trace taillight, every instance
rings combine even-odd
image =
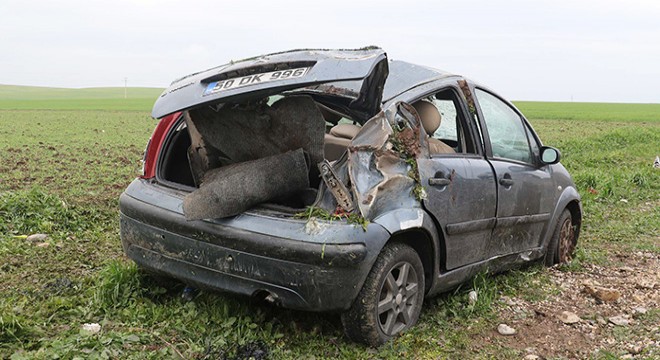
[[[143,174],[140,178],[149,179],[155,177],[158,158],[165,139],[171,128],[176,121],[181,116],[181,112],[178,112],[164,117],[160,120],[153,133],[147,145],[143,162]]]

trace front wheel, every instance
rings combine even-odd
[[[572,260],[576,246],[577,238],[570,211],[566,209],[562,213],[552,236],[549,242],[545,257],[545,266],[551,266],[555,264],[562,264],[570,262]]]
[[[420,314],[424,296],[425,285],[423,265],[416,251],[408,245],[400,243],[387,244],[381,252],[369,274],[361,290],[350,309],[342,315],[342,323],[346,334],[351,340],[373,346],[378,346],[411,327],[417,322]]]

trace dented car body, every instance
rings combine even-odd
[[[341,312],[347,336],[375,346],[415,324],[424,297],[453,288],[482,270],[499,271],[538,259],[549,265],[570,260],[581,225],[581,202],[572,180],[559,161],[559,151],[542,145],[532,128],[515,107],[488,89],[457,75],[399,61],[389,61],[381,48],[354,50],[302,50],[266,55],[214,68],[177,80],[157,100],[152,115],[160,120],[147,148],[144,175],[132,182],[120,198],[122,244],[127,255],[144,269],[198,286],[267,299],[286,308]]]

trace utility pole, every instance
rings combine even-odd
[[[124,97],[126,100],[127,96],[127,77],[125,77],[124,80],[125,85],[124,90],[125,90],[124,93]]]

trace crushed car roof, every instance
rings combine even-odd
[[[383,104],[404,92],[415,87],[440,79],[457,75],[448,72],[399,60],[391,60],[389,63],[389,74],[385,83],[382,100]]]

